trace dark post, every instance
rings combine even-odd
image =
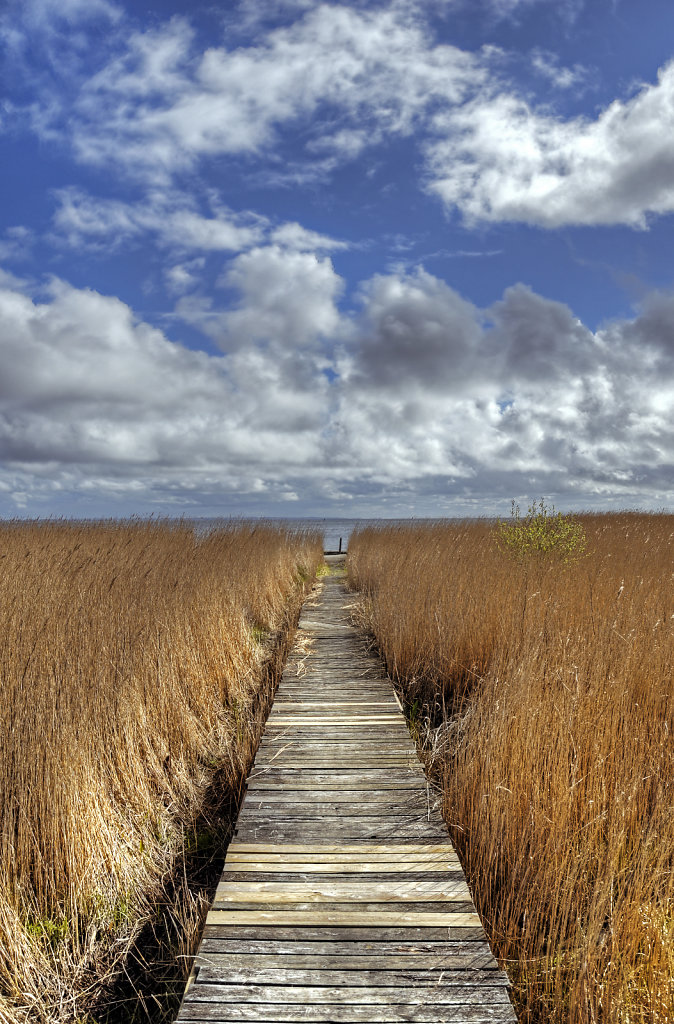
[[[339,542],[339,553],[342,553],[342,537],[340,537]]]

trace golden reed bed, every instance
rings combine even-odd
[[[0,526],[0,846],[0,1020],[9,1022],[83,1019],[119,966],[143,922],[151,918],[176,858],[190,840],[190,830],[216,771],[220,785],[235,794],[254,749],[260,729],[262,670],[274,632],[293,624],[305,590],[323,556],[319,537],[265,526],[234,525],[198,539],[186,524],[119,521],[88,525],[14,522]],[[198,924],[199,912],[185,887],[172,915],[185,918],[179,934]]]
[[[489,523],[365,529],[351,537],[348,564],[350,582],[362,595],[361,613],[404,692],[413,725],[425,736],[429,760],[443,787],[445,813],[489,935],[515,982],[516,1002],[522,1021],[550,1022],[662,1022],[674,1020],[674,516],[625,513],[579,517],[588,541],[583,555],[567,565],[553,555],[517,559],[508,554]]]

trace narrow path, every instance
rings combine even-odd
[[[203,936],[193,975],[178,1018],[180,1022],[400,1022],[515,1022],[504,975],[491,954],[456,855],[419,762],[403,716],[381,665],[349,622],[349,598],[338,575],[326,578],[322,593],[305,604],[296,641],[285,670],[248,783],[247,794]]]

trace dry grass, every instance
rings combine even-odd
[[[153,904],[197,814],[215,772],[235,791],[257,742],[262,668],[275,632],[290,625],[323,554],[319,537],[261,525],[237,524],[198,539],[185,523],[128,521],[80,525],[64,523],[5,523],[0,529],[0,735],[0,1022],[81,1019],[145,920],[155,912]],[[199,912],[189,905],[181,914],[187,922]]]
[[[521,1020],[541,1022],[662,1022],[674,1020],[674,516],[627,514],[582,517],[588,540],[585,556],[567,568],[543,557],[518,563],[499,550],[489,523],[364,530],[351,537],[348,564],[351,584],[363,592],[362,614],[413,708],[427,708],[432,763],[442,782],[446,815],[490,939],[510,970]]]

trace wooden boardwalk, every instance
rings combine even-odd
[[[403,716],[380,663],[349,623],[348,597],[339,578],[328,577],[321,594],[305,605],[297,639],[285,670],[248,783],[248,789],[178,1020],[183,1024],[195,1022],[399,1022],[515,1022],[504,975],[491,954],[456,855],[419,762]]]

